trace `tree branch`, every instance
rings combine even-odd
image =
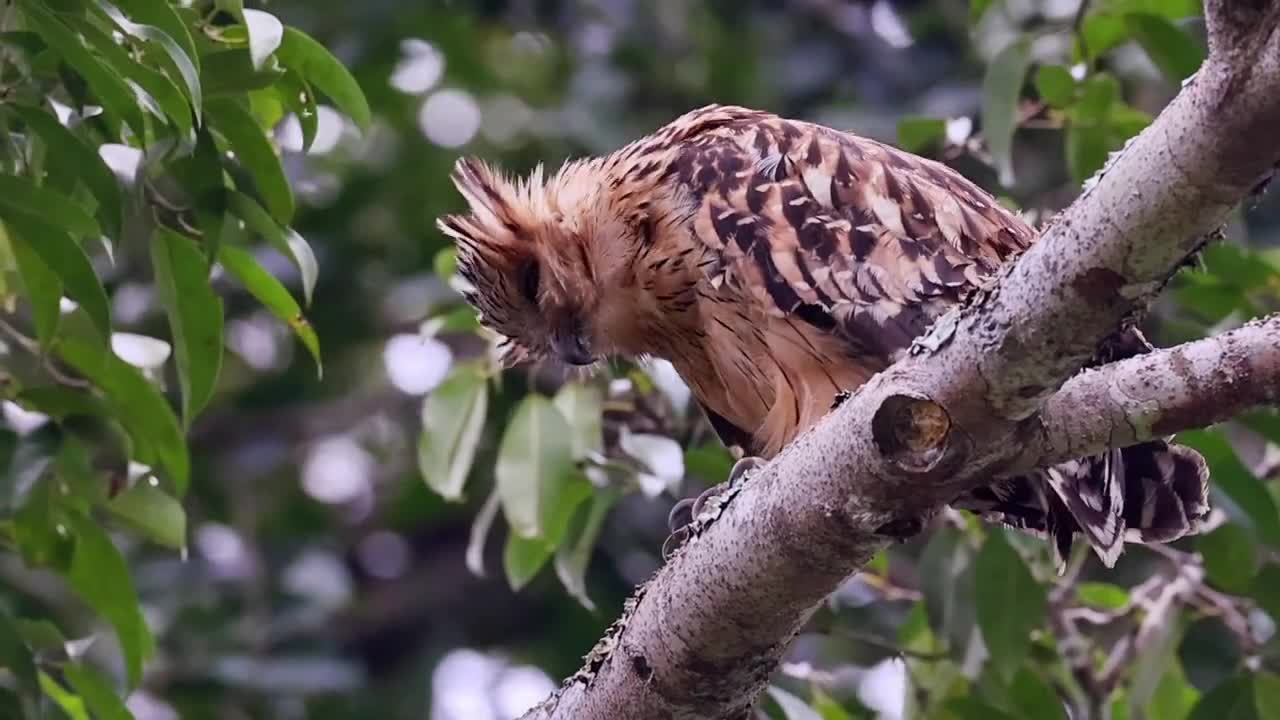
[[[531,720],[580,719],[745,718],[789,644],[823,598],[891,541],[915,533],[943,504],[1012,467],[1112,443],[1123,418],[1136,417],[1134,435],[1168,431],[1181,418],[1200,422],[1232,412],[1228,393],[1211,400],[1223,409],[1192,414],[1189,395],[1234,381],[1211,382],[1215,351],[1243,352],[1264,335],[1274,338],[1273,322],[1222,340],[1207,341],[1081,376],[1065,387],[1111,332],[1142,313],[1171,277],[1219,226],[1228,211],[1280,162],[1280,2],[1209,0],[1206,10],[1213,51],[1198,74],[1147,130],[1116,156],[1034,246],[987,291],[939,321],[907,357],[862,386],[856,394],[757,473],[728,489],[695,522],[691,539],[627,604],[622,616],[558,693],[525,716]],[[1159,387],[1144,396],[1138,369],[1182,369],[1180,402],[1166,412],[1143,404],[1174,398]],[[1096,426],[1069,416],[1109,387],[1126,390],[1104,406],[1119,414],[1095,412]],[[1233,373],[1242,393],[1276,386],[1276,378]],[[1269,365],[1245,358],[1243,367],[1275,370],[1274,357]]]

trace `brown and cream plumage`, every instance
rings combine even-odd
[[[524,181],[512,181],[475,160],[460,160],[454,178],[472,212],[441,218],[440,227],[457,242],[459,271],[475,288],[466,294],[485,324],[506,338],[510,362],[551,355],[578,366],[608,355],[663,357],[675,365],[725,443],[768,458],[828,413],[838,393],[854,389],[899,358],[932,323],[1034,241],[1034,229],[964,177],[943,165],[866,138],[745,108],[709,105],[607,156],[571,162],[545,181],[540,170]],[[1154,442],[1011,479],[956,500],[957,505],[1053,538],[1055,551],[1063,555],[1076,531],[1082,531],[1106,562],[1113,563],[1125,540],[1167,541],[1194,530],[1207,510],[1205,465],[1199,455],[1185,448]],[[1135,330],[1125,330],[1108,344],[1109,357],[1145,351],[1149,347]]]

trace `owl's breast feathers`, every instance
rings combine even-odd
[[[729,424],[755,440],[747,452],[770,456],[828,412],[837,392],[854,388],[898,358],[927,327],[1035,238],[1031,227],[967,179],[943,165],[859,136],[741,108],[713,106],[688,114],[620,154],[638,156],[661,149],[668,159],[667,176],[684,190],[692,211],[692,241],[709,251],[713,262],[704,262],[705,281],[699,284],[698,320],[706,337],[703,352],[675,352],[671,359],[721,426]]]

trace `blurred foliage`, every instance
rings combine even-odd
[[[425,717],[448,720],[514,718],[575,668],[632,588],[657,568],[670,502],[725,478],[731,463],[667,364],[616,364],[598,378],[568,378],[555,366],[498,373],[492,346],[460,299],[451,253],[433,218],[461,206],[447,174],[459,152],[484,154],[515,170],[613,148],[705,102],[741,103],[860,132],[948,162],[1039,222],[1059,210],[1169,99],[1205,57],[1199,6],[1187,0],[1073,0],[680,2],[491,0],[364,4],[282,0],[247,8],[238,0],[0,0],[0,713],[6,717],[267,718]],[[1280,516],[1277,512],[1280,414],[1264,412],[1181,437],[1211,460],[1218,508],[1211,531],[1166,548],[1131,549],[1113,572],[1081,550],[1059,579],[1041,542],[952,513],[920,539],[891,549],[834,594],[798,641],[760,709],[775,718],[1271,718],[1280,715],[1275,623],[1280,614]],[[1181,274],[1148,325],[1162,344],[1197,338],[1280,308],[1280,214],[1266,196],[1238,215],[1198,269]]]

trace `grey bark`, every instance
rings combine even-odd
[[[525,716],[529,720],[745,719],[790,642],[821,601],[892,539],[915,532],[946,502],[1000,474],[1222,419],[1254,403],[1277,398],[1277,319],[1213,339],[1077,375],[1104,337],[1141,314],[1180,266],[1214,234],[1228,212],[1280,163],[1280,0],[1209,0],[1205,9],[1211,53],[1199,72],[1149,128],[1117,154],[1074,204],[1047,228],[1038,242],[979,297],[940,320],[907,357],[879,375],[766,466],[722,495],[723,506],[703,514],[698,534],[629,601],[623,614],[560,691]]]

